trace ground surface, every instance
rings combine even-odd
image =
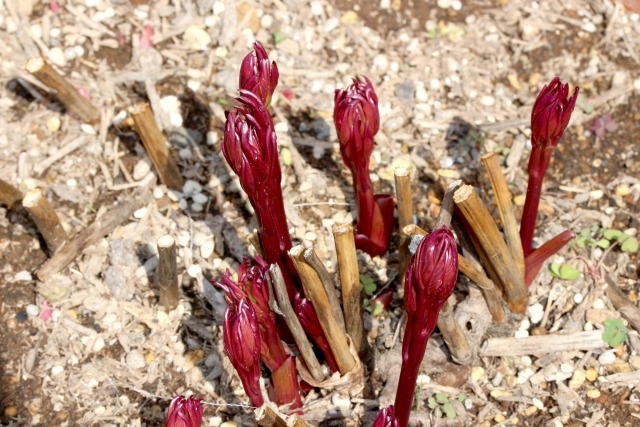
[[[188,183],[180,193],[156,185],[152,199],[139,198],[139,210],[65,269],[43,283],[35,280],[35,271],[48,256],[38,232],[25,213],[0,207],[0,418],[2,425],[160,425],[170,396],[193,393],[206,399],[205,426],[233,420],[239,425],[250,424],[244,393],[222,350],[220,325],[225,303],[204,279],[218,277],[228,268],[234,270],[247,251],[247,238],[255,224],[219,151],[226,107],[236,93],[238,65],[256,38],[262,41],[281,70],[280,85],[273,103],[279,141],[283,149],[301,153],[301,165],[283,164],[285,201],[295,241],[315,244],[329,267],[335,268],[330,226],[349,217],[353,204],[350,177],[341,164],[331,117],[334,90],[358,73],[370,77],[379,96],[382,121],[371,173],[379,192],[393,191],[393,168],[413,165],[415,214],[423,226],[432,225],[441,193],[438,186],[459,177],[485,191],[489,187],[478,158],[491,150],[501,153],[516,202],[521,207],[525,190],[529,115],[536,93],[556,75],[582,90],[570,127],[557,150],[545,185],[538,236],[541,243],[567,227],[578,233],[612,227],[634,236],[639,226],[640,170],[640,19],[638,2],[583,1],[531,2],[516,0],[456,1],[260,0],[137,1],[70,0],[59,3],[0,0],[0,177],[23,191],[43,188],[71,235],[149,182],[149,160],[123,112],[137,101],[150,100]],[[632,329],[625,343],[615,348],[507,357],[479,357],[466,368],[449,362],[436,333],[423,370],[431,378],[420,386],[416,421],[427,425],[630,426],[639,424],[640,339]],[[622,252],[619,246],[604,252],[585,237],[583,246],[571,245],[553,261],[570,264],[582,273],[576,281],[558,280],[545,268],[531,290],[528,316],[490,330],[481,310],[471,331],[477,347],[489,336],[522,336],[603,328],[603,320],[621,317],[604,293],[606,274],[635,302],[639,291],[637,254]],[[336,418],[334,425],[369,425],[391,368],[399,363],[399,340],[393,339],[402,311],[402,302],[395,299],[389,312],[367,321],[378,361],[366,399],[350,399],[326,391],[309,394],[307,414],[314,420]],[[23,70],[26,61],[41,52],[99,107],[104,114],[100,126],[82,125]],[[165,233],[177,237],[184,299],[169,315],[157,308],[155,241]],[[361,267],[380,287],[393,278],[398,256],[393,252],[383,259],[361,258]],[[439,391],[452,401],[467,396],[453,420],[440,419],[426,400]],[[460,296],[472,307],[464,278]],[[598,120],[610,125],[604,132],[595,133]],[[286,88],[294,95],[289,102],[282,95]]]

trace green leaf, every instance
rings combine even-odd
[[[380,301],[376,301],[371,311],[371,315],[373,316],[377,316],[383,313],[384,311],[384,306]]]
[[[431,409],[435,409],[437,406],[438,408],[438,403],[436,401],[433,397],[429,397],[427,401],[428,405],[428,407]]]
[[[435,399],[438,403],[442,404],[449,403],[449,401],[448,397],[445,393],[439,392],[435,394]]]
[[[562,280],[566,280],[570,281],[577,280],[580,276],[580,272],[574,267],[568,264],[563,264],[560,268],[560,276],[559,276]]]
[[[550,271],[552,274],[554,276],[559,278],[560,276],[560,270],[561,264],[556,262],[555,262],[550,265]]]
[[[615,229],[606,229],[602,231],[602,236],[606,239],[610,240],[610,241],[614,240],[618,240],[622,235],[622,231]]]
[[[620,248],[622,252],[634,253],[638,252],[639,248],[639,244],[637,238],[633,237],[634,236],[629,236],[629,238],[625,239]]]
[[[596,242],[596,246],[597,246],[603,249],[606,249],[611,245],[610,240],[609,240],[602,238],[604,239],[601,239]]]
[[[447,402],[442,406],[442,410],[448,419],[455,419],[457,414],[455,409],[451,403]]]
[[[604,331],[602,335],[602,340],[608,344],[612,347],[616,347],[623,343],[626,340],[628,331],[621,318],[611,318],[604,321]]]
[[[458,402],[459,402],[463,405],[467,398],[467,397],[464,393],[460,393],[457,398]]]
[[[284,40],[284,36],[282,32],[278,31],[277,31],[273,33],[273,41],[275,45],[279,44],[280,43]]]
[[[434,411],[435,415],[437,418],[441,418],[442,416],[442,411],[440,407],[436,407]]]

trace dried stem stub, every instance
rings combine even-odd
[[[164,307],[166,311],[171,311],[177,306],[179,299],[179,291],[177,271],[177,252],[174,238],[168,235],[158,238],[157,245],[159,259],[159,263],[157,273],[157,281],[159,288],[159,304]]]
[[[183,178],[178,167],[169,150],[165,139],[158,126],[149,104],[145,103],[140,103],[129,108],[129,112],[134,121],[137,130],[144,146],[157,172],[161,182],[171,189],[181,190],[184,183]]]
[[[488,268],[493,269],[499,281],[507,303],[514,313],[524,313],[527,306],[527,290],[524,283],[524,278],[521,273],[499,231],[488,210],[471,185],[464,185],[457,190],[454,195],[454,201],[464,218],[471,228],[477,244],[476,250],[485,254],[483,258],[489,264]]]
[[[23,198],[22,193],[16,188],[0,178],[0,204],[5,204],[9,209],[14,209]]]
[[[490,179],[503,227],[505,241],[510,250],[519,270],[524,278],[525,268],[524,254],[518,226],[512,201],[512,196],[508,188],[507,182],[498,161],[497,157],[495,153],[490,153],[482,156],[482,161]]]
[[[294,247],[289,251],[289,255],[293,262],[300,276],[306,296],[311,302],[315,310],[321,326],[335,358],[339,370],[342,375],[346,374],[352,370],[355,366],[355,361],[349,350],[348,340],[334,316],[332,308],[328,297],[317,273],[313,269],[304,259],[304,247],[300,245]]]
[[[402,232],[405,227],[413,223],[413,207],[411,191],[411,177],[410,172],[407,168],[399,167],[394,170],[398,216],[398,222],[400,233],[399,256],[399,274],[400,280],[399,282],[401,289],[404,285],[404,275],[410,258],[410,254],[408,248],[408,236]]]
[[[287,427],[287,423],[276,410],[273,409],[269,404],[265,403],[254,411],[255,420],[258,425],[262,427]]]
[[[334,225],[332,230],[335,242],[342,296],[344,317],[346,326],[346,332],[351,338],[353,344],[358,354],[362,357],[368,348],[364,331],[363,304],[361,294],[356,247],[355,247],[353,227],[348,223]]]
[[[289,329],[304,361],[309,371],[315,380],[321,382],[324,378],[322,368],[317,358],[301,324],[294,311],[288,296],[287,290],[283,275],[277,263],[273,263],[269,268],[270,278],[270,292],[276,300],[277,306]]]
[[[67,240],[67,234],[64,230],[57,214],[40,189],[35,189],[28,192],[22,200],[22,204],[29,214],[43,237],[51,254],[53,254],[61,248]]]
[[[101,112],[85,97],[64,77],[60,74],[41,57],[29,59],[25,67],[26,71],[32,75],[46,86],[54,91],[59,99],[65,107],[83,121],[92,124],[100,123],[101,117]]]

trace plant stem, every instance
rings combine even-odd
[[[542,182],[547,169],[552,152],[552,148],[547,148],[542,145],[533,147],[528,166],[528,170],[529,176],[527,190],[520,230],[520,234],[524,256],[527,257],[532,251],[532,245],[542,188]]]

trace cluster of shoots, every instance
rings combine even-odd
[[[258,224],[256,249],[262,257],[243,261],[235,278],[228,272],[215,284],[224,291],[227,304],[223,328],[225,350],[237,372],[252,405],[258,407],[265,403],[265,394],[284,411],[301,412],[301,376],[307,383],[322,384],[327,371],[344,376],[356,369],[363,370],[363,364],[354,362],[352,348],[362,356],[367,350],[357,335],[362,333],[362,311],[358,311],[360,332],[354,327],[345,287],[352,281],[359,286],[355,247],[373,256],[385,255],[394,226],[394,199],[392,194],[375,194],[369,174],[370,157],[374,147],[374,138],[380,127],[378,100],[371,81],[365,77],[354,79],[351,85],[335,93],[334,120],[343,161],[352,173],[357,219],[355,234],[349,226],[352,250],[337,249],[339,259],[347,252],[355,264],[355,276],[339,261],[343,301],[342,311],[334,292],[332,277],[324,268],[312,248],[293,247],[287,223],[281,187],[281,171],[275,130],[269,107],[278,82],[278,69],[258,42],[254,51],[244,58],[240,71],[238,106],[227,114],[222,153],[236,175],[254,210]],[[437,325],[449,346],[463,344],[465,336],[448,320],[459,270],[481,286],[494,320],[504,321],[504,304],[515,313],[523,313],[527,304],[527,289],[543,262],[571,239],[574,233],[566,231],[533,250],[533,238],[543,179],[553,151],[566,128],[577,98],[577,88],[570,98],[568,87],[555,78],[543,89],[535,103],[532,115],[532,152],[529,164],[529,185],[519,231],[506,181],[493,155],[483,157],[496,196],[502,231],[472,187],[459,182],[449,185],[435,229],[430,233],[412,225],[401,229],[401,245],[408,245],[410,236],[421,236],[400,276],[404,279],[406,322],[403,342],[401,375],[394,405],[382,409],[373,426],[407,426],[418,375],[429,337]],[[297,370],[295,357],[289,349],[297,349],[305,376]],[[268,383],[260,378],[263,364],[270,372]],[[362,305],[359,287],[355,299]]]

